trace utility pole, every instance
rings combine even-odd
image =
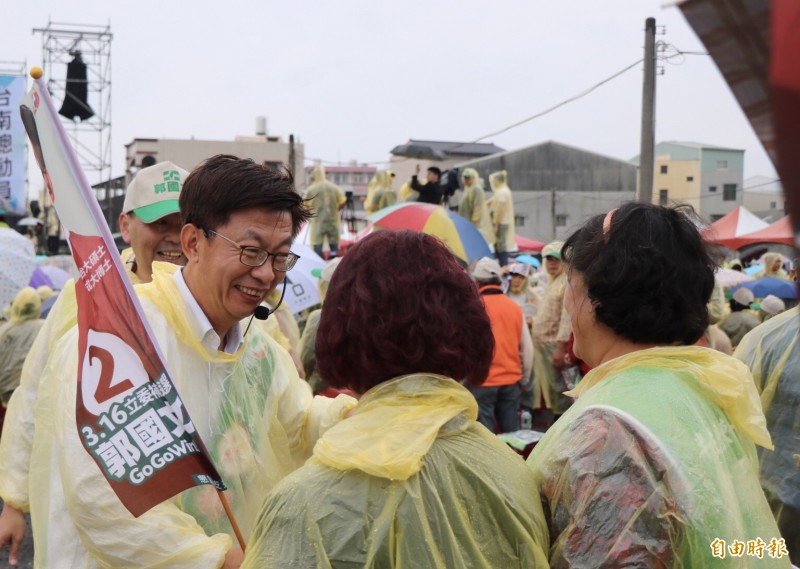
[[[654,17],[646,19],[644,57],[644,71],[642,105],[641,141],[639,167],[639,202],[652,203],[654,167],[655,87],[655,41],[656,21]]]
[[[557,237],[556,232],[556,206],[555,208],[556,200],[556,187],[552,185],[550,190],[551,196],[551,218],[552,236],[552,240],[556,240]]]
[[[293,179],[295,176],[295,162],[296,158],[295,153],[295,144],[294,135],[290,133],[289,138],[289,154],[288,158],[289,164],[288,163],[290,174],[291,172]]]

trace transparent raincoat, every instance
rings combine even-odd
[[[530,497],[533,479],[518,456],[477,422],[477,406],[469,391],[451,379],[439,375],[414,374],[382,383],[365,393],[354,413],[323,435],[307,465],[281,482],[265,503],[255,531],[250,540],[243,568],[461,568],[527,568],[546,567],[547,532],[539,501]]]
[[[389,171],[383,170],[378,170],[370,182],[368,188],[368,194],[365,203],[365,209],[369,214],[389,206],[394,205],[397,201],[397,194],[391,186],[392,179]]]
[[[288,354],[258,328],[250,329],[244,346],[235,354],[207,351],[197,336],[197,327],[189,321],[187,308],[171,275],[178,267],[154,262],[153,283],[136,286],[146,314],[182,398],[227,487],[232,509],[245,536],[251,531],[262,499],[279,480],[303,463],[320,434],[339,420],[353,400],[342,396],[334,400],[312,397],[307,384],[298,378]],[[218,568],[232,543],[232,532],[214,488],[205,485],[188,490],[135,518],[124,508],[81,443],[75,424],[77,355],[75,327],[60,341],[47,365],[36,411],[36,427],[30,473],[31,503],[37,566],[101,567]]]
[[[495,240],[492,224],[491,216],[487,205],[484,191],[481,180],[479,178],[477,171],[472,168],[466,168],[463,174],[470,174],[465,177],[463,195],[459,203],[458,214],[472,222],[490,246],[494,246]],[[466,179],[472,180],[467,186]]]
[[[507,172],[504,170],[490,174],[489,179],[493,195],[491,199],[491,206],[493,213],[493,223],[497,225],[503,225],[507,226],[504,243],[498,245],[502,246],[504,251],[517,251],[516,239],[515,219],[513,199],[511,190],[507,184]]]
[[[311,177],[311,184],[305,191],[304,198],[314,215],[311,219],[309,230],[310,244],[313,246],[322,245],[326,236],[332,242],[338,243],[340,231],[340,222],[339,209],[347,201],[340,187],[326,180],[324,167],[316,166],[312,172]]]
[[[761,484],[772,506],[780,529],[787,541],[794,564],[800,563],[800,309],[796,307],[771,319],[748,333],[739,345],[734,356],[744,362],[752,372],[766,418],[767,426],[775,446],[774,450],[759,449]]]
[[[28,484],[28,475],[33,441],[35,409],[39,393],[40,383],[49,357],[61,337],[77,323],[77,306],[74,280],[69,280],[64,286],[29,351],[22,369],[20,384],[9,402],[2,438],[0,442],[0,498],[19,510],[28,511],[29,507]],[[125,267],[131,282],[137,284],[139,280],[126,262]],[[123,251],[123,258],[133,253],[130,248]]]
[[[755,445],[773,447],[750,374],[741,362],[710,349],[695,347],[662,347],[639,351],[614,359],[592,370],[573,392],[579,399],[550,429],[528,458],[551,527],[550,565],[556,567],[790,567],[788,557],[772,558],[768,548],[781,538],[758,481],[758,466]],[[747,554],[748,541],[757,545],[763,541],[761,560]],[[745,548],[743,556],[732,555],[730,547],[739,548]],[[721,549],[722,557],[714,556],[714,540]]]
[[[31,287],[26,287],[17,293],[11,305],[9,322],[0,327],[0,397],[2,406],[6,406],[12,393],[19,385],[24,360],[44,322],[39,318],[41,307],[41,300],[37,290]]]

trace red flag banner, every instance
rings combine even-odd
[[[75,286],[78,304],[79,360],[76,420],[82,441],[124,506],[136,517],[179,492],[196,485],[211,484],[220,490],[225,487],[203,444],[169,375],[163,358],[128,277],[100,208],[65,132],[39,70],[33,68],[34,85],[20,104],[21,115],[49,193],[65,231],[80,276]]]

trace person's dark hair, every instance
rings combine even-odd
[[[308,220],[311,214],[305,206],[301,195],[295,191],[293,178],[290,172],[273,168],[266,163],[258,164],[254,160],[241,158],[231,155],[217,155],[208,159],[192,171],[185,181],[178,200],[183,221],[205,229],[215,229],[227,223],[232,213],[240,210],[261,207],[276,211],[287,211],[292,217],[293,236],[297,235],[304,222]]]
[[[568,238],[562,249],[562,256],[570,271],[578,271],[583,278],[598,321],[613,330],[617,335],[637,343],[672,344],[694,344],[708,327],[707,305],[714,286],[714,262],[692,219],[695,214],[691,206],[666,207],[632,202],[623,205],[612,216],[604,232],[605,215],[595,216]]]
[[[477,283],[479,288],[484,286],[493,285],[497,286],[502,285],[502,281],[500,277],[491,277],[489,278],[475,278],[476,283]]]
[[[441,169],[435,166],[427,167],[427,171],[436,174],[437,177],[441,179]]]
[[[316,339],[317,371],[329,385],[362,393],[376,385],[399,376],[415,373],[435,373],[480,386],[486,380],[494,349],[494,340],[486,310],[478,294],[476,285],[444,244],[429,235],[408,231],[382,231],[371,235],[355,244],[342,259],[333,276],[327,292]]]

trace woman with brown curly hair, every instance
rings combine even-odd
[[[474,283],[447,248],[432,236],[405,231],[375,233],[355,245],[342,259],[330,283],[316,339],[318,370],[327,384],[362,394],[353,414],[321,437],[308,464],[280,484],[265,502],[256,530],[252,535],[243,567],[493,568],[502,567],[546,567],[547,534],[540,504],[529,497],[534,478],[521,460],[477,421],[477,403],[460,380],[476,386],[486,379],[494,346],[489,320]]]

